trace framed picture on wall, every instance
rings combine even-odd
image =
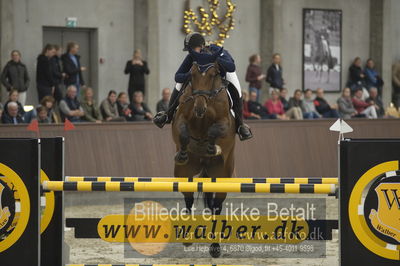
[[[322,88],[327,92],[337,92],[341,91],[341,80],[342,62],[341,58],[342,50],[342,10],[320,9],[303,9],[303,90],[310,89],[314,91],[318,88]]]

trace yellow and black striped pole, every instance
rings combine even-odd
[[[42,186],[45,191],[98,191],[121,192],[125,191],[148,192],[214,192],[247,193],[286,193],[329,194],[335,193],[336,186],[333,184],[281,184],[259,183],[223,183],[201,182],[101,182],[79,181],[74,182],[54,181],[43,181]]]
[[[214,264],[67,264],[67,266],[254,266],[252,265],[242,265],[244,264],[238,265],[232,265]]]
[[[170,177],[95,177],[73,176],[67,176],[64,181],[74,182],[78,181],[113,182],[192,182],[233,183],[260,183],[283,184],[338,184],[338,178],[332,177],[272,177],[242,178],[192,178],[182,177],[178,178]]]

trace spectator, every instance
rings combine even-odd
[[[306,89],[304,95],[303,104],[302,109],[303,107],[303,117],[306,119],[316,119],[321,117],[321,116],[317,111],[314,104],[314,100],[312,99],[313,93],[311,89]]]
[[[283,104],[284,110],[286,113],[289,109],[289,104],[287,98],[287,94],[288,92],[286,88],[284,88],[279,91],[279,98],[282,104]],[[272,90],[271,93],[272,95]]]
[[[132,109],[131,111],[127,93],[123,92],[120,92],[117,98],[117,102],[118,112],[120,117],[126,117],[124,118],[128,121],[134,121],[134,118],[132,114]]]
[[[356,57],[353,62],[353,63],[349,68],[349,78],[348,85],[350,88],[352,92],[354,92],[359,88],[365,87],[365,75],[361,67],[361,59],[360,57]]]
[[[273,90],[271,90],[271,96],[269,100],[267,100],[264,106],[265,106],[269,114],[276,115],[277,119],[286,120],[290,119],[286,116],[283,103],[282,102],[280,99],[279,91],[275,89]]]
[[[303,114],[302,112],[303,106],[301,98],[302,96],[302,91],[298,89],[294,91],[294,96],[289,99],[289,109],[288,113],[292,109],[295,115],[294,119],[301,120],[303,119]]]
[[[60,101],[60,112],[63,122],[66,118],[67,119],[72,122],[79,122],[83,121],[81,120],[84,115],[84,111],[77,98],[77,89],[74,85],[70,85],[67,89],[66,95],[65,98]]]
[[[53,45],[47,44],[44,48],[42,52],[37,59],[36,78],[38,94],[39,102],[46,96],[53,96],[54,92],[55,86],[53,79],[51,68],[50,58],[52,58],[55,54],[55,50]]]
[[[2,117],[4,108],[1,102],[0,103],[0,125],[2,122]]]
[[[260,119],[262,118],[258,115],[250,112],[248,107],[249,99],[248,92],[246,91],[242,91],[243,107],[243,115],[244,119]]]
[[[339,113],[341,118],[344,119],[350,119],[356,117],[365,117],[365,115],[359,115],[357,111],[354,107],[351,97],[351,92],[350,88],[344,88],[341,96],[337,101]]]
[[[5,105],[5,110],[7,112],[2,115],[2,123],[5,124],[17,124],[24,123],[24,121],[22,117],[20,115],[18,111],[18,104],[15,102],[9,102],[9,103]]]
[[[262,87],[262,80],[266,77],[263,73],[262,75],[262,70],[260,66],[261,62],[261,56],[257,54],[253,54],[249,59],[249,63],[250,63],[247,69],[246,76],[246,82],[249,82],[249,92],[253,91],[257,93],[257,101],[259,101],[260,93],[260,91]]]
[[[52,124],[53,123],[61,123],[61,120],[60,115],[57,109],[56,107],[55,109],[55,101],[54,97],[50,96],[45,96],[39,104],[47,108],[48,117]]]
[[[102,121],[102,116],[99,108],[95,100],[94,99],[94,93],[92,88],[88,87],[84,89],[84,98],[81,105],[84,111],[84,115],[82,119],[83,120],[89,122],[101,123]]]
[[[393,88],[392,93],[392,101],[396,107],[396,108],[400,108],[400,60],[397,60],[392,66],[392,84]]]
[[[119,116],[117,103],[116,102],[117,98],[117,94],[114,90],[110,90],[108,94],[108,95],[107,99],[103,100],[100,106],[100,108],[101,114],[105,122],[106,121],[116,122],[121,121],[125,121],[125,118]]]
[[[275,119],[278,117],[274,114],[270,114],[267,109],[267,108],[260,104],[257,100],[257,92],[253,91],[249,93],[251,94],[250,95],[248,103],[248,108],[249,112],[255,114],[255,116],[252,116],[258,119]]]
[[[50,118],[48,116],[48,112],[46,107],[39,105],[36,109],[36,111],[38,115],[37,119],[38,121],[38,123],[46,124],[50,124],[51,122]]]
[[[362,101],[363,92],[361,88],[360,88],[358,89],[357,89],[352,99],[353,104],[355,109],[356,109],[358,114],[363,114],[368,118],[372,119],[376,119],[377,117],[377,113],[375,108],[375,104],[373,101],[368,103],[363,100]]]
[[[75,42],[71,42],[67,44],[67,49],[66,53],[61,56],[62,63],[63,67],[63,71],[65,72],[65,77],[64,81],[66,86],[74,85],[77,90],[77,94],[79,97],[80,87],[85,85],[84,80],[82,74],[83,71],[86,71],[86,67],[81,66],[80,60],[80,56],[78,55],[79,49],[79,45]]]
[[[13,50],[11,53],[11,59],[5,66],[1,75],[1,81],[4,86],[9,93],[12,89],[16,89],[18,91],[19,95],[18,101],[24,106],[26,101],[26,93],[29,87],[30,80],[27,69],[26,65],[21,62],[21,53],[17,50]]]
[[[371,58],[367,60],[365,70],[364,68],[365,77],[365,81],[366,87],[368,90],[373,87],[377,88],[378,90],[379,95],[382,95],[382,87],[384,84],[383,80],[381,78],[378,73],[375,69],[374,61]]]
[[[13,102],[17,103],[18,107],[18,112],[19,116],[23,119],[24,122],[29,123],[30,123],[32,119],[36,118],[36,111],[34,110],[28,111],[30,112],[25,112],[23,105],[18,101],[19,97],[19,94],[17,89],[12,89],[9,93],[9,98],[5,105],[6,106],[7,106],[9,102]],[[6,108],[5,113],[6,114],[8,114]]]
[[[65,76],[65,73],[63,73],[61,65],[62,47],[58,45],[54,45],[56,51],[54,56],[50,59],[51,65],[52,75],[55,89],[54,90],[54,97],[58,104],[63,97],[63,94],[61,89],[62,87],[62,83]]]
[[[133,100],[131,104],[130,105],[130,109],[132,110],[135,122],[136,121],[142,121],[146,120],[150,121],[153,117],[150,110],[147,105],[143,102],[143,93],[140,91],[136,91],[133,96]]]
[[[165,113],[168,110],[170,97],[171,96],[171,92],[169,88],[164,88],[162,91],[162,99],[158,102],[156,107],[157,113],[160,112],[164,111]]]
[[[129,74],[129,80],[128,91],[129,99],[132,99],[133,95],[135,91],[141,91],[144,95],[145,91],[145,73],[147,76],[150,72],[146,61],[142,59],[141,51],[142,50],[138,49],[134,51],[134,53],[133,58],[126,63],[125,71],[125,74]]]
[[[330,105],[324,98],[324,92],[322,88],[318,88],[316,91],[316,97],[314,101],[314,106],[315,104],[316,109],[320,115],[325,118],[339,118],[339,115],[336,109],[337,109],[337,105]]]
[[[366,102],[373,105],[374,103],[378,118],[380,118],[384,116],[385,114],[385,112],[382,100],[380,96],[379,97],[378,89],[374,87],[371,87],[369,90],[369,98],[366,99]]]
[[[282,75],[281,58],[280,54],[276,53],[277,54],[274,54],[272,59],[273,61],[271,65],[268,69],[267,71],[266,80],[270,85],[271,88],[278,89],[283,89],[284,81]]]

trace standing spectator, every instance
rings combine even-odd
[[[81,105],[84,111],[84,115],[82,119],[83,120],[89,122],[93,122],[100,123],[102,122],[102,118],[100,110],[95,100],[94,99],[94,93],[92,88],[88,87],[84,89],[84,98]]]
[[[392,93],[392,101],[396,107],[396,108],[400,108],[400,60],[397,60],[392,66],[392,84],[393,88]]]
[[[72,122],[80,122],[83,120],[81,120],[84,115],[84,111],[80,104],[80,103],[77,98],[77,89],[74,85],[70,85],[67,89],[67,90],[65,98],[60,101],[60,112],[63,122],[66,118],[67,119]]]
[[[115,91],[114,90],[110,90],[106,99],[102,101],[101,106],[100,104],[100,109],[103,119],[106,121],[116,122],[121,121],[125,121],[125,118],[119,116],[117,102],[116,104],[117,99],[117,95]]]
[[[281,58],[280,54],[277,53],[273,55],[272,59],[273,61],[271,65],[268,69],[267,71],[266,80],[270,85],[271,88],[278,89],[283,89],[284,84],[284,80],[282,76],[282,68],[280,64],[281,64]]]
[[[55,54],[55,49],[53,45],[47,44],[44,48],[42,52],[37,59],[36,78],[38,94],[39,102],[46,96],[53,96],[54,94],[55,86],[51,69],[51,65],[50,60]]]
[[[252,91],[251,93],[250,91],[250,95],[248,103],[248,108],[249,112],[254,114],[256,115],[252,116],[258,119],[275,119],[278,117],[274,114],[269,114],[267,108],[260,104],[257,100],[257,93],[256,91]]]
[[[169,88],[164,88],[162,91],[162,99],[159,101],[158,102],[156,107],[157,113],[160,112],[164,111],[165,113],[168,110],[170,97],[171,96],[171,92]]]
[[[287,98],[287,94],[288,92],[286,88],[284,88],[279,91],[279,98],[284,108],[284,110],[286,113],[289,109],[289,104]],[[277,90],[274,91],[277,92]],[[272,95],[272,90],[271,93]]]
[[[301,98],[302,96],[302,91],[298,89],[296,90],[295,91],[293,97],[292,96],[289,100],[289,111],[292,110],[297,114],[295,118],[294,116],[294,119],[301,120],[303,119],[302,106],[303,105],[302,102]]]
[[[130,105],[130,109],[132,110],[135,122],[136,121],[145,121],[143,120],[151,121],[153,117],[150,110],[147,105],[143,102],[143,93],[140,91],[136,91],[133,96],[133,100],[131,104]]]
[[[54,45],[56,53],[55,54],[50,60],[51,62],[52,78],[53,76],[54,85],[55,89],[54,90],[54,97],[58,104],[63,97],[62,88],[62,83],[65,76],[65,73],[63,73],[61,64],[62,48],[62,47],[58,45]]]
[[[371,87],[369,91],[369,98],[366,99],[366,102],[370,104],[372,104],[371,103],[375,105],[375,107],[377,114],[378,118],[380,118],[384,116],[385,114],[385,112],[382,100],[380,96],[379,97],[378,89],[374,87]]]
[[[45,124],[50,124],[51,122],[50,118],[48,116],[48,112],[47,108],[41,105],[37,107],[36,111],[38,115],[37,119],[38,121],[38,123]]]
[[[134,118],[132,114],[132,109],[131,111],[127,93],[123,92],[120,92],[117,98],[117,102],[118,112],[120,117],[126,117],[124,118],[128,121],[134,121]]]
[[[287,120],[290,118],[286,116],[283,103],[282,102],[280,99],[279,91],[275,89],[273,90],[271,90],[271,96],[269,100],[267,100],[264,106],[265,106],[269,114],[276,115],[277,119],[286,120]]]
[[[351,92],[350,88],[344,88],[341,96],[337,101],[339,113],[341,118],[344,119],[350,119],[354,117],[365,117],[365,115],[360,115],[359,116],[357,111],[354,107],[351,97]]]
[[[365,82],[367,90],[368,90],[373,87],[378,89],[379,95],[382,95],[382,87],[384,84],[383,80],[381,78],[378,73],[375,69],[374,61],[371,58],[367,60],[365,70],[364,68],[365,78]]]
[[[354,92],[359,88],[363,88],[365,85],[365,75],[361,67],[362,62],[360,57],[356,57],[353,62],[353,63],[349,68],[349,78],[348,85],[350,88],[352,92]]]
[[[1,75],[1,81],[4,86],[9,93],[13,89],[17,89],[19,93],[19,97],[18,101],[24,106],[26,101],[26,93],[29,87],[30,78],[29,77],[26,65],[21,62],[21,53],[17,50],[13,50],[11,53],[11,59],[5,66]]]
[[[55,101],[54,97],[50,96],[45,96],[40,103],[42,106],[46,107],[48,115],[48,117],[52,124],[53,123],[61,123],[61,120],[60,115],[56,107],[55,106]]]
[[[5,124],[17,124],[24,123],[24,121],[18,111],[18,104],[15,102],[10,102],[6,105],[5,106],[5,110],[7,113],[2,115],[2,123]]]
[[[65,77],[64,81],[66,86],[74,85],[77,90],[77,94],[79,97],[80,87],[85,85],[84,80],[82,74],[83,71],[86,71],[86,67],[81,66],[80,59],[80,55],[78,55],[79,49],[79,45],[75,42],[71,42],[67,44],[67,49],[66,53],[61,56],[62,63],[63,67],[63,71],[65,72]]]
[[[260,66],[261,62],[261,56],[257,54],[253,54],[249,59],[249,63],[250,63],[247,69],[246,76],[246,82],[249,82],[249,92],[253,92],[253,91],[257,93],[257,101],[259,101],[261,86],[262,88],[262,80],[266,77],[263,73],[262,75],[262,70]]]
[[[128,91],[129,99],[132,99],[133,95],[135,91],[141,91],[144,95],[145,91],[145,73],[147,76],[150,72],[146,61],[142,59],[141,50],[138,49],[134,51],[134,53],[133,58],[126,63],[125,71],[125,74],[129,74],[129,80]]]
[[[374,102],[372,101],[371,101],[368,103],[363,100],[362,101],[363,92],[361,88],[357,89],[353,97],[352,101],[355,109],[357,110],[358,114],[364,114],[367,118],[376,119],[377,117],[376,107]]]
[[[337,109],[337,105],[330,105],[324,98],[324,92],[322,88],[318,88],[316,91],[316,97],[314,101],[314,106],[315,104],[316,109],[320,115],[325,118],[339,118],[339,115],[336,109]]]
[[[304,95],[303,104],[302,109],[303,107],[303,117],[306,119],[316,119],[321,117],[321,116],[317,111],[314,104],[314,100],[312,99],[313,93],[311,89],[306,89]]]

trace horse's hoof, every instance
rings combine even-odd
[[[212,157],[214,156],[218,156],[222,154],[222,150],[220,146],[219,145],[215,145],[213,146],[209,146],[207,150],[207,155]]]
[[[215,258],[219,258],[221,255],[221,248],[219,244],[218,243],[215,243],[211,244],[209,252],[212,257]]]
[[[181,152],[178,152],[175,157],[175,164],[178,165],[185,165],[188,163],[189,157],[188,159],[188,155],[185,151],[185,153]]]

